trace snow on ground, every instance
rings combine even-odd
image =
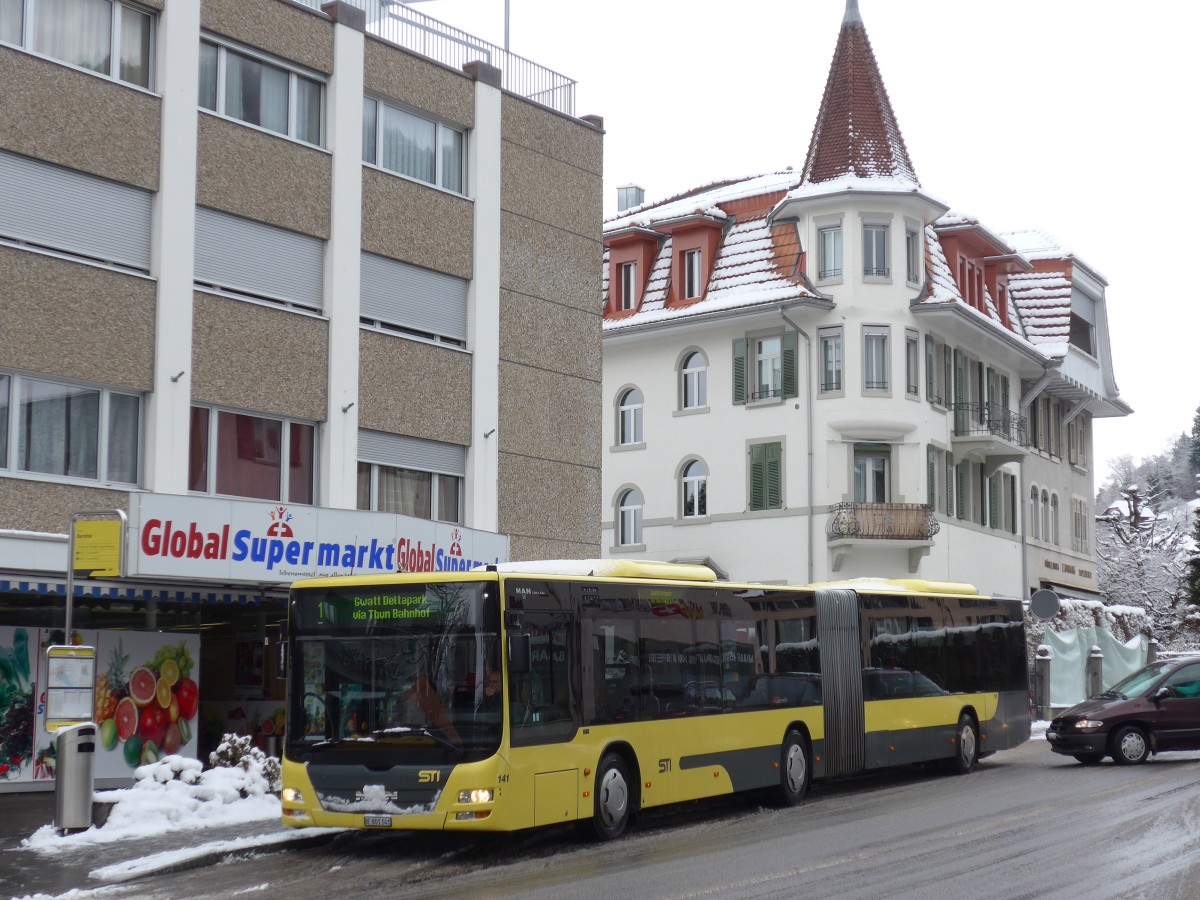
[[[114,804],[103,827],[93,826],[85,831],[60,836],[53,825],[44,825],[20,845],[45,855],[92,844],[114,843],[158,836],[168,831],[243,824],[263,820],[280,820],[281,806],[260,766],[214,768],[204,771],[199,760],[170,755],[155,763],[140,767],[134,772],[135,784],[131,788],[95,793],[96,800]]]

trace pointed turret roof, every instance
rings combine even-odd
[[[802,175],[802,183],[821,183],[845,177],[884,178],[909,182],[920,187],[893,111],[858,8],[857,0],[847,0],[846,10]]]

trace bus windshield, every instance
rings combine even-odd
[[[398,755],[419,760],[465,761],[489,756],[499,748],[502,724],[498,593],[494,581],[348,586],[294,590],[291,599],[289,634],[291,658],[290,708],[287,718],[287,750],[292,759],[310,759],[328,754],[365,753],[395,761]]]

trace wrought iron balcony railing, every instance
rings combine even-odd
[[[982,435],[990,435],[1000,437],[1018,446],[1025,447],[1029,446],[1028,433],[1028,423],[1026,417],[1016,414],[996,403],[956,402],[951,405],[954,415],[954,436],[959,437]]]
[[[826,528],[828,540],[836,540],[849,538],[866,539],[921,541],[930,540],[941,528],[931,506],[924,504],[881,503],[842,502],[830,505],[830,516]]]

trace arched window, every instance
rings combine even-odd
[[[1059,501],[1057,495],[1052,495],[1050,503],[1050,532],[1047,536],[1047,540],[1057,545],[1059,542]]]
[[[684,360],[681,367],[681,409],[695,409],[707,406],[707,360],[701,352],[696,351],[689,354]]]
[[[643,442],[643,398],[641,392],[636,388],[629,388],[620,397],[618,413],[618,443],[622,445],[635,444]]]
[[[641,492],[634,487],[621,493],[618,504],[617,526],[616,530],[617,544],[623,546],[638,545],[642,544],[642,532],[643,498]]]
[[[1039,501],[1039,489],[1035,484],[1031,489],[1030,497],[1029,522],[1030,538],[1037,540],[1041,540]]]
[[[707,488],[708,468],[702,460],[693,460],[686,465],[683,471],[681,480],[682,494],[682,509],[684,518],[699,518],[707,516]]]
[[[1041,494],[1041,514],[1042,518],[1041,531],[1043,536],[1043,540],[1050,541],[1052,532],[1051,527],[1050,514],[1051,514],[1049,493],[1046,489],[1042,489]]]

